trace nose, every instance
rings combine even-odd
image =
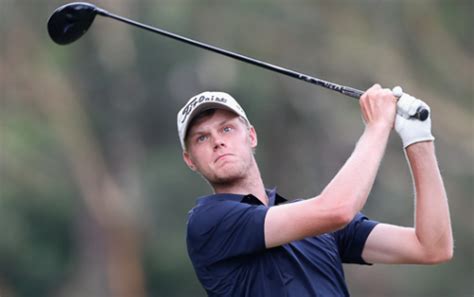
[[[214,150],[218,150],[218,149],[226,146],[225,142],[223,141],[222,137],[217,136],[219,135],[214,135],[213,138],[213,148]]]

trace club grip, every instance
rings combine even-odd
[[[417,110],[415,114],[416,115],[411,116],[411,118],[415,118],[421,121],[425,121],[429,116],[429,110],[424,108],[420,106]]]
[[[345,86],[338,86],[339,88],[332,87],[331,89],[335,90],[341,93],[350,97],[358,99],[362,96],[364,92],[358,89],[353,88]],[[417,109],[417,110],[415,114],[409,117],[422,121],[425,121],[429,116],[429,110],[421,106]],[[395,96],[400,97],[403,95],[403,90],[399,87],[395,87],[393,90]]]
[[[410,118],[414,118],[419,120],[421,121],[425,121],[429,116],[429,110],[423,107],[424,106],[419,106],[416,111],[414,115],[410,116]],[[403,90],[400,86],[397,86],[392,89],[393,95],[399,98],[400,98],[404,95]]]

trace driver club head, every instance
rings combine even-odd
[[[47,27],[49,35],[54,42],[61,45],[65,45],[73,42],[80,38],[88,29],[94,20],[96,15],[102,11],[92,4],[83,2],[74,2],[62,6],[56,9],[48,20]]]

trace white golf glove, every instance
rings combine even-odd
[[[395,129],[401,137],[404,149],[410,145],[418,142],[427,141],[432,141],[435,139],[431,132],[431,112],[429,106],[424,102],[403,92],[400,87],[396,87],[392,90],[395,96],[399,97],[397,105],[397,113],[395,123]],[[411,118],[417,111],[420,106],[422,106],[428,110],[430,115],[428,117],[425,121],[421,121],[415,118]]]

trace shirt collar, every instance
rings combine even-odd
[[[258,198],[251,194],[246,195],[225,193],[221,193],[219,194],[214,194],[198,198],[197,203],[200,204],[205,203],[211,200],[218,201],[229,201],[227,200],[256,205],[264,205]],[[287,202],[287,199],[281,196],[276,192],[276,188],[271,189],[265,189],[266,193],[269,200],[269,206],[272,206]]]

